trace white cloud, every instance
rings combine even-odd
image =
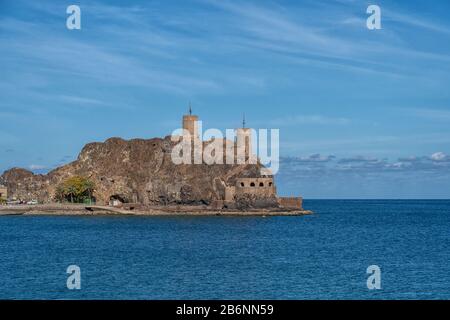
[[[297,158],[298,161],[303,162],[327,162],[332,160],[336,157],[333,155],[324,156],[320,154],[313,154],[305,157],[301,157]]]
[[[106,104],[104,102],[97,99],[90,98],[78,96],[61,95],[58,98],[66,102],[77,104],[78,106],[89,105],[102,105]]]
[[[446,153],[440,152],[435,152],[437,153],[433,153],[430,157],[431,160],[438,162],[446,161],[450,161],[450,156],[445,154]]]
[[[428,175],[445,174],[450,173],[450,156],[442,152],[437,152],[430,156],[417,156],[400,158],[396,161],[390,161],[387,159],[368,156],[357,156],[338,158],[332,155],[326,156],[315,154],[309,156],[297,157],[282,157],[280,160],[280,167],[283,172],[300,173],[307,173],[312,175],[316,172],[328,172],[329,174],[340,173],[378,174],[383,173],[403,173],[420,172]]]
[[[375,157],[361,156],[360,155],[356,156],[347,158],[343,158],[338,161],[341,163],[347,163],[364,162],[372,162],[372,163],[381,161],[377,158]]]

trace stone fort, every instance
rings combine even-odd
[[[225,195],[223,200],[215,200],[211,205],[216,209],[232,206],[238,198],[247,197],[255,199],[266,200],[270,199],[276,201],[280,207],[302,209],[302,197],[278,197],[273,175],[264,175],[266,176],[244,177],[236,178],[236,184],[225,186]],[[224,139],[223,144],[232,143],[235,154],[241,154],[245,155],[245,161],[248,162],[251,157],[257,157],[253,153],[252,132],[251,128],[246,127],[244,116],[242,128],[235,129],[236,135],[235,141],[229,142]],[[182,121],[182,128],[189,133],[189,136],[195,139],[200,139],[199,131],[198,116],[192,114],[192,110],[189,106],[189,114],[184,115]],[[236,142],[240,140],[244,142],[239,144]],[[238,150],[242,148],[245,150]]]

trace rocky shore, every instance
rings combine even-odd
[[[312,214],[312,212],[307,210],[287,209],[251,209],[243,211],[241,210],[216,210],[203,206],[149,206],[133,210],[127,210],[106,206],[93,206],[77,204],[70,205],[64,204],[43,204],[41,205],[26,205],[0,206],[0,216],[15,215],[31,215],[35,216],[58,215],[91,215],[89,216],[98,215],[119,216],[123,215],[144,216],[236,216],[295,216]]]

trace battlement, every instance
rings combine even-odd
[[[237,178],[235,188],[237,194],[253,194],[259,196],[263,196],[268,197],[276,195],[276,189],[274,183],[273,178],[269,177],[265,177],[263,178]]]

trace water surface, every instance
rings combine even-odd
[[[450,299],[450,200],[427,201],[307,200],[304,207],[315,211],[316,215],[295,217],[156,217],[6,216],[0,217],[0,299],[275,299]],[[374,264],[380,266],[382,273],[382,290],[368,291],[366,284],[366,267]],[[81,268],[81,290],[69,291],[66,286],[66,267],[74,264]]]

